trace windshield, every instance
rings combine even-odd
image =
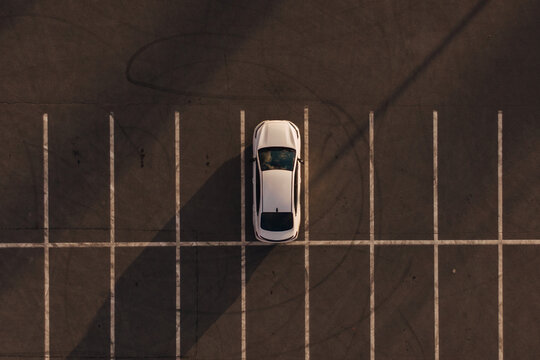
[[[261,228],[265,230],[272,231],[283,231],[291,229],[293,226],[293,216],[291,212],[263,212],[261,215]]]
[[[258,151],[260,164],[262,171],[269,170],[287,170],[292,171],[294,166],[295,155],[295,151],[294,149],[278,147],[272,147],[270,148],[263,148]]]

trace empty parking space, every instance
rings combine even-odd
[[[240,247],[190,247],[182,248],[181,285],[181,348],[183,357],[207,359],[211,358],[230,359],[240,359],[241,343],[240,294],[241,290],[240,277]]]
[[[246,264],[247,286],[247,317],[246,329],[247,333],[247,359],[304,359],[304,342],[305,338],[304,319],[304,247],[248,247]]]
[[[536,109],[515,107],[505,111],[504,137],[505,141],[504,148],[504,233],[505,239],[540,239],[540,223],[537,218],[540,213],[540,188],[534,184],[540,176],[540,129],[537,124],[540,117],[540,111]]]
[[[3,129],[0,133],[0,141],[3,145],[4,156],[0,159],[0,196],[2,203],[0,210],[0,242],[13,242],[17,243],[36,242],[43,242],[43,237],[41,229],[43,222],[43,180],[42,129],[41,114],[38,109],[30,109],[20,106],[12,106],[8,107],[2,106],[0,113],[0,119]]]
[[[109,250],[105,248],[72,248],[68,249],[50,249],[50,324],[51,357],[106,357],[109,353],[110,330],[109,321]]]
[[[173,246],[164,248],[120,248],[116,250],[116,296],[115,317],[116,357],[141,357],[169,359],[175,358],[175,317],[175,251]]]
[[[440,342],[440,359],[497,359],[498,343],[497,318],[497,293],[498,289],[497,270],[497,246],[475,246],[468,245],[464,246],[440,246],[439,250]]]
[[[323,240],[369,239],[369,152],[368,129],[368,114],[370,109],[366,108],[359,109],[353,116],[332,105],[312,104],[310,110],[310,197],[317,200],[310,203],[310,240]]]
[[[439,110],[439,239],[497,239],[497,114],[495,110],[469,107],[447,107]]]
[[[369,301],[369,248],[365,246],[317,246],[310,249],[310,333],[311,359],[369,359],[370,340],[369,329],[369,316],[370,312]]]
[[[43,359],[44,306],[43,299],[43,251],[39,249],[0,249],[0,278],[2,285],[0,296],[2,305],[0,309],[0,354],[5,357],[32,359]]]
[[[389,108],[381,114],[375,113],[374,125],[375,201],[375,239],[392,239],[412,240],[433,239],[433,200],[432,181],[433,177],[432,144],[432,109],[413,106]]]
[[[107,241],[109,237],[109,170],[108,166],[109,148],[109,130],[107,114],[100,108],[78,106],[56,109],[49,118],[49,198],[50,208],[49,212],[50,242],[74,242]]]
[[[433,331],[434,315],[433,272],[433,248],[426,246],[384,246],[376,248],[375,259],[375,330],[376,342],[375,355],[376,359],[417,358],[432,358],[434,353],[434,335]]]
[[[150,242],[175,241],[175,175],[174,114],[168,107],[162,106],[149,107],[139,106],[128,106],[114,111],[115,130],[115,147],[114,151],[115,171],[115,190],[116,242]]]
[[[509,360],[531,358],[540,352],[540,344],[537,340],[540,336],[540,287],[537,280],[540,275],[540,251],[538,247],[512,245],[504,247],[504,337],[505,359]]]
[[[180,113],[181,201],[181,241],[240,241],[240,169],[239,146],[240,142],[239,127],[239,112],[237,108],[216,105],[212,106],[188,106]]]

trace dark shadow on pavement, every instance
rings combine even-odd
[[[226,358],[238,358],[240,351],[240,298],[241,292],[240,269],[241,265],[240,246],[186,247],[181,247],[181,342],[182,356],[197,358],[197,353],[203,357]],[[146,357],[159,358],[175,358],[175,247],[120,248],[116,247],[116,353],[118,358]],[[226,207],[210,207],[207,214],[204,210],[212,196],[220,196],[223,186],[238,179],[230,169],[238,170],[240,161],[238,156],[226,162],[201,186],[199,190],[181,209],[181,215],[202,226],[206,223],[213,228],[212,222],[218,217],[218,224],[224,221],[240,223],[240,211],[230,211],[234,205],[239,210],[238,200]],[[110,309],[108,300],[99,310],[86,335],[67,358],[104,358],[108,356],[109,344],[96,344],[94,329],[99,329],[98,324],[108,324]],[[247,280],[274,247],[260,247],[255,260],[246,265]],[[173,216],[154,237],[153,241],[163,237],[162,231],[167,231],[176,222]],[[208,330],[211,334],[219,333],[219,340],[212,336],[213,347],[203,338]],[[240,199],[239,189],[232,193],[222,194],[226,199]],[[251,222],[250,204],[246,203],[246,224]],[[211,233],[214,239],[219,241],[219,232]],[[190,233],[197,238],[197,231]],[[252,190],[250,185],[245,193]],[[97,346],[103,350],[96,351]]]
[[[413,69],[402,82],[398,84],[390,94],[375,108],[374,112],[376,117],[380,117],[386,113],[389,107],[393,105],[405,92],[428,68],[448,47],[453,41],[481,12],[491,0],[481,0],[463,17],[459,23],[455,25],[436,47],[424,58],[422,62]],[[360,139],[365,137],[365,133],[368,129],[368,122],[361,126],[356,132],[350,136],[348,141],[336,152],[336,156],[341,156],[354,148],[354,144]],[[344,108],[337,104],[332,102],[326,102],[330,105],[334,107],[344,114],[349,116]],[[331,169],[336,163],[332,161],[324,165],[325,170]],[[320,178],[313,178],[311,183],[315,183]]]
[[[187,242],[210,241],[214,242],[227,241],[240,241],[240,156],[236,156],[223,164],[208,180],[188,202],[181,210],[180,218],[181,224],[181,242]]]

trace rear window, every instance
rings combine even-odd
[[[290,212],[263,212],[261,215],[261,228],[265,230],[272,231],[281,231],[290,230],[293,226],[293,214]]]
[[[260,164],[262,171],[269,170],[287,170],[292,171],[294,167],[294,162],[296,153],[294,149],[289,148],[277,147],[272,147],[268,148],[263,148],[258,151]]]

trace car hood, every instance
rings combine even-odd
[[[297,135],[295,129],[290,125],[289,121],[271,120],[273,121],[267,121],[262,125],[257,137],[257,150],[266,147],[286,147],[294,149],[297,149]]]
[[[262,212],[275,212],[277,207],[278,212],[292,212],[292,171],[284,170],[267,170],[262,172],[262,189],[263,193]]]

